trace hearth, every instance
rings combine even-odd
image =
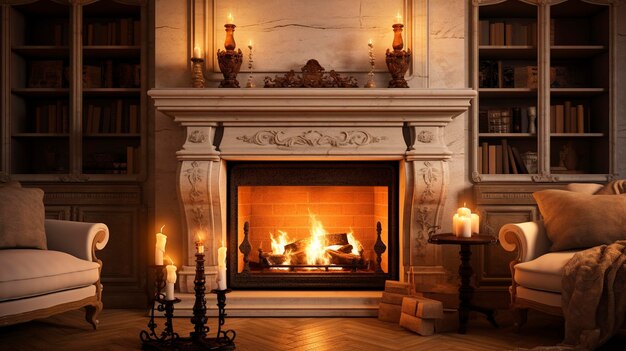
[[[386,279],[398,279],[398,162],[374,161],[368,162],[228,162],[229,270],[229,283],[234,289],[381,289]]]

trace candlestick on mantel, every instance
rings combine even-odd
[[[393,77],[388,86],[390,88],[408,88],[408,84],[404,78],[404,76],[408,69],[411,58],[411,50],[403,50],[404,46],[402,36],[402,31],[404,26],[401,22],[402,18],[399,12],[396,17],[396,22],[392,26],[394,34],[394,38],[392,44],[393,51],[387,49],[386,54],[386,63],[390,74]]]
[[[163,229],[165,225],[161,227],[160,232],[156,234],[155,256],[155,265],[163,265],[163,258],[165,250],[165,248],[167,240],[167,236],[163,234]]]
[[[167,275],[166,278],[166,300],[175,300],[174,288],[177,278],[176,272],[177,268],[174,264],[171,258],[168,257],[170,261],[170,264],[166,266]]]
[[[371,39],[369,39],[368,46],[368,53],[369,59],[370,69],[368,73],[368,80],[365,85],[364,87],[367,88],[372,88],[376,87],[374,79],[374,73],[375,59],[373,51],[373,43]]]
[[[202,58],[201,52],[201,48],[195,45],[193,53],[193,58],[199,59],[197,58]]]
[[[204,252],[204,245],[203,241],[204,237],[202,233],[197,233],[196,236],[196,242],[195,240],[196,248],[196,252],[199,254],[203,254]]]
[[[241,66],[243,59],[242,60],[243,55],[240,49],[235,52],[236,44],[234,38],[235,25],[231,13],[228,16],[228,23],[224,25],[226,33],[225,41],[224,43],[225,51],[218,50],[217,54],[219,67],[224,77],[219,86],[221,88],[239,88],[239,83],[236,78]]]

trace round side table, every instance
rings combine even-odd
[[[494,310],[473,305],[471,302],[474,290],[470,283],[471,276],[473,275],[473,270],[470,263],[471,249],[471,245],[487,245],[499,242],[496,237],[489,235],[474,234],[470,237],[458,237],[451,233],[435,234],[429,238],[428,242],[433,244],[442,245],[460,245],[460,249],[459,253],[460,259],[459,273],[461,280],[461,284],[459,288],[459,328],[458,332],[462,334],[466,334],[468,320],[470,311],[476,311],[485,314],[487,319],[494,327],[498,327],[494,317]]]

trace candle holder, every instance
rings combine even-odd
[[[204,69],[204,59],[200,58],[191,58],[192,66],[192,88],[205,88]]]
[[[194,282],[195,299],[191,321],[194,326],[194,331],[190,332],[189,337],[180,337],[174,330],[172,321],[175,304],[179,303],[181,299],[167,300],[161,290],[165,287],[164,270],[165,265],[151,266],[155,272],[155,286],[156,290],[153,299],[152,307],[148,324],[148,331],[144,330],[140,331],[140,338],[142,342],[142,350],[172,350],[189,351],[212,350],[235,350],[235,342],[236,332],[231,330],[222,331],[226,315],[225,309],[226,303],[226,294],[232,290],[211,290],[217,295],[218,317],[218,330],[215,338],[207,338],[210,328],[206,325],[207,319],[206,312],[204,262],[204,253],[196,253],[196,272]],[[154,316],[156,310],[164,313],[166,320],[163,330],[159,336]]]
[[[389,83],[388,88],[409,88],[408,84],[404,77],[408,69],[411,58],[411,50],[403,50],[402,30],[404,26],[399,23],[393,24],[394,38],[392,45],[394,51],[386,50],[386,63],[389,71],[393,79]]]
[[[370,69],[368,73],[368,79],[364,87],[367,88],[375,88],[376,86],[374,79],[374,73],[375,59],[373,51],[373,45],[371,42],[367,44],[369,48],[368,53],[369,59]]]
[[[253,88],[256,86],[253,80],[252,72],[253,66],[252,46],[253,45],[248,45],[249,50],[248,61],[248,68],[249,74],[248,79],[246,84],[246,88]]]
[[[236,26],[233,24],[225,24],[226,37],[225,42],[225,51],[218,50],[217,54],[219,67],[224,77],[219,86],[221,88],[240,88],[239,83],[236,78],[240,70],[243,56],[241,50],[239,49],[235,52],[236,44],[234,38],[234,31]]]

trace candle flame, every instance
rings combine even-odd
[[[195,236],[196,239],[196,243],[197,242],[201,244],[203,243],[204,237],[203,232],[197,232]]]
[[[368,46],[371,46],[369,47],[373,46],[373,44],[372,39],[369,39]]]
[[[160,233],[163,233],[163,229],[165,226],[164,224],[160,229]]]
[[[248,47],[251,48],[252,48],[252,40],[250,40],[248,44]]]
[[[401,23],[402,17],[400,14],[400,13],[398,10],[396,17],[396,21],[398,21],[395,23]]]
[[[168,255],[167,258],[170,262],[170,265],[174,265],[174,263],[171,257]]]
[[[234,18],[230,12],[228,15],[228,23],[232,23],[231,24],[234,22]]]

